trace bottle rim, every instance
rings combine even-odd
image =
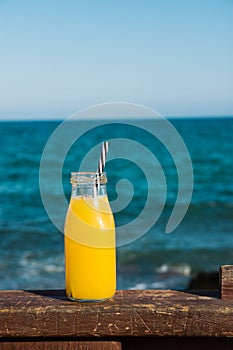
[[[106,173],[104,172],[100,174],[99,174],[95,172],[71,172],[71,176],[70,180],[71,184],[77,184],[81,185],[94,184],[98,183],[103,184],[107,183],[107,180]]]

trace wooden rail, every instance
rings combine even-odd
[[[119,290],[113,298],[103,302],[83,303],[72,302],[67,299],[63,290],[31,291],[0,291],[0,349],[35,350],[92,350],[171,349],[218,349],[233,349],[233,266],[221,266],[220,273],[220,291],[208,292],[201,291],[195,292],[186,292],[166,290],[125,291]]]

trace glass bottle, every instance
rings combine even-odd
[[[66,284],[66,293],[68,298],[72,300],[85,301],[94,301],[108,299],[114,295],[116,288],[116,260],[115,237],[115,227],[113,215],[108,200],[106,188],[107,179],[105,172],[97,177],[96,173],[88,172],[82,173],[72,172],[71,177],[72,191],[71,198],[65,222],[65,262]]]

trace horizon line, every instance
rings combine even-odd
[[[167,116],[161,115],[166,119],[199,119],[203,118],[204,119],[208,119],[233,118],[233,114],[226,114],[212,115],[208,114],[206,115],[171,115]],[[70,117],[64,118],[47,117],[35,118],[16,118],[12,117],[14,118],[0,118],[0,122],[31,122],[36,121],[34,122],[44,121],[53,122],[51,121],[58,122],[62,122],[66,120],[68,121]],[[117,118],[118,120],[137,119],[143,119],[147,120],[152,119],[158,119],[155,117],[134,117],[130,118],[124,117],[126,118],[119,117],[121,118]],[[103,120],[100,118],[94,118],[86,119],[80,118],[80,121],[89,120],[87,121],[98,120]],[[116,120],[116,118],[103,118],[106,120]],[[78,119],[74,120],[78,122]]]

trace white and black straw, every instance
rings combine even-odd
[[[101,175],[104,171],[106,161],[108,152],[108,147],[109,143],[108,141],[104,141],[102,144],[101,152],[99,160],[97,172],[97,176],[101,176]]]

